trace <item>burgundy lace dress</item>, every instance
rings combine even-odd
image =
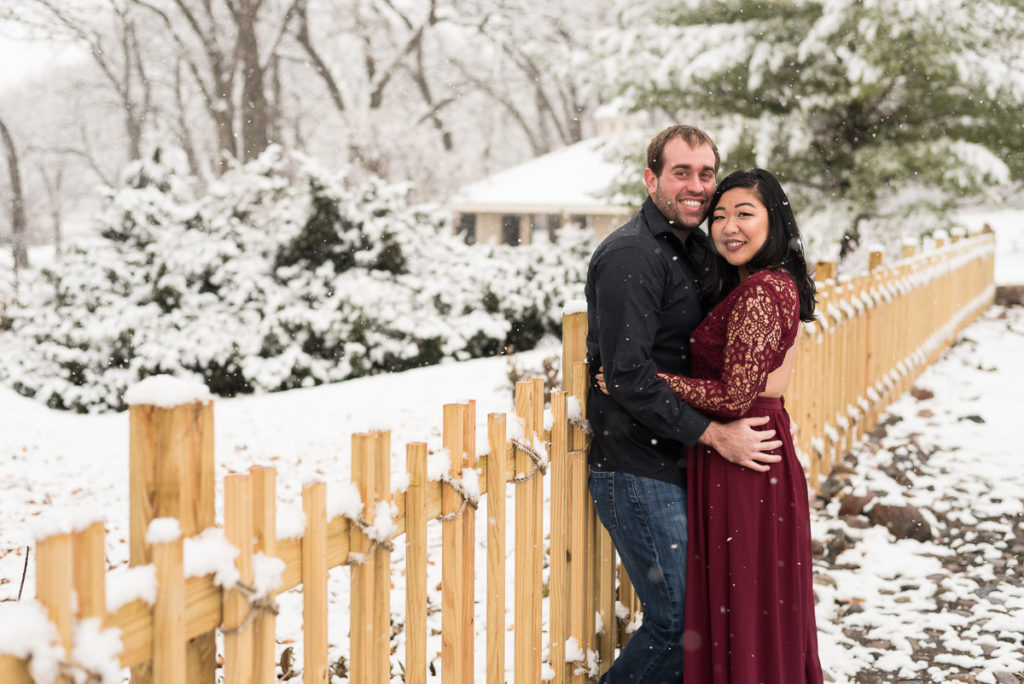
[[[684,684],[817,684],[823,681],[818,655],[813,593],[807,485],[790,436],[789,421],[782,399],[758,397],[769,373],[781,365],[799,330],[799,302],[796,286],[788,274],[765,270],[752,274],[715,307],[695,331],[691,343],[693,378],[659,373],[685,402],[717,419],[726,420],[749,416],[769,416],[770,422],[758,429],[775,429],[782,461],[763,474],[731,463],[701,444],[688,453],[688,520],[689,532],[684,649]]]

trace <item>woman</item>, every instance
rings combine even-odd
[[[684,643],[684,684],[793,684],[822,682],[814,615],[807,484],[791,438],[789,419],[781,399],[793,371],[793,347],[801,321],[813,320],[815,285],[807,272],[798,229],[787,198],[776,178],[765,170],[755,169],[731,173],[718,187],[711,201],[709,217],[711,244],[701,283],[701,294],[710,312],[691,337],[692,377],[658,373],[686,403],[718,419],[733,419],[748,416],[769,416],[765,429],[774,429],[784,445],[775,452],[783,459],[763,473],[730,463],[708,447],[698,444],[687,456],[689,540]]]

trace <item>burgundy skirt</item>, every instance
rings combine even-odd
[[[684,648],[684,684],[816,684],[823,681],[818,654],[812,583],[811,548],[807,483],[790,435],[790,423],[782,398],[756,398],[747,416],[769,416],[770,421],[757,429],[774,429],[784,446],[773,452],[783,458],[763,474],[731,463],[706,446],[698,445],[688,453],[688,523],[689,529]]]

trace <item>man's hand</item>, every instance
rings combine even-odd
[[[769,421],[768,415],[741,419],[724,424],[712,421],[698,441],[713,448],[725,459],[735,464],[761,472],[769,471],[769,465],[781,462],[781,456],[764,453],[782,447],[782,441],[773,438],[776,434],[775,430],[756,430],[756,426],[763,425]]]

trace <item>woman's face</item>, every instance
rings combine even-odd
[[[733,188],[722,194],[718,203],[714,209],[710,221],[710,232],[716,251],[725,258],[729,264],[739,267],[746,265],[763,246],[768,238],[769,224],[768,212],[756,190],[745,188]]]

